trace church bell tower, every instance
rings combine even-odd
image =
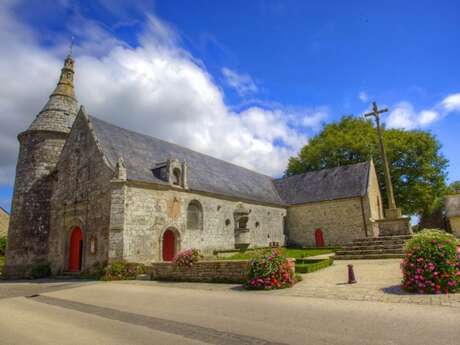
[[[27,277],[34,266],[46,263],[48,254],[48,238],[50,215],[50,204],[53,187],[53,173],[64,145],[77,114],[78,103],[75,96],[73,79],[74,75],[74,60],[70,53],[65,60],[56,88],[49,97],[48,101],[36,117],[28,129],[18,135],[20,146],[16,172],[6,256],[5,275],[12,277]]]

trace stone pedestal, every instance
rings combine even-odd
[[[240,250],[244,250],[248,248],[250,244],[250,234],[249,229],[237,229],[235,232],[235,248]]]
[[[410,217],[402,217],[401,209],[396,208],[385,210],[385,219],[377,220],[376,223],[378,224],[379,232],[379,236],[389,236],[408,235],[412,234],[410,223]]]

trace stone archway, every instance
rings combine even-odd
[[[83,259],[83,230],[77,226],[73,228],[70,236],[69,251],[69,272],[77,272],[81,271],[82,267]]]

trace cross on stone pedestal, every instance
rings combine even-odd
[[[363,115],[366,117],[374,116],[376,120],[377,130],[378,139],[384,168],[384,174],[388,203],[388,209],[396,209],[396,205],[394,195],[393,188],[391,180],[391,175],[387,158],[383,139],[383,135],[380,122],[380,114],[385,113],[383,112],[388,112],[388,108],[381,109],[379,110],[377,106],[376,102],[373,102],[372,112],[370,112]]]
[[[383,113],[388,112],[388,108],[378,109],[376,102],[373,102],[371,112],[364,114],[365,117],[373,116],[376,120],[377,133],[383,165],[386,191],[388,202],[388,207],[385,211],[385,220],[382,220],[379,226],[381,235],[411,234],[410,227],[408,218],[403,218],[402,216],[401,209],[396,206],[391,178],[391,175],[388,160],[385,149],[382,126],[381,128],[380,115]]]

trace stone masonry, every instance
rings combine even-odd
[[[173,263],[163,262],[154,263],[147,267],[147,273],[153,280],[176,281],[199,282],[226,283],[243,283],[246,279],[248,267],[248,261],[246,260],[238,261],[232,260],[230,261],[201,261],[195,264],[191,267],[181,267],[174,264]]]
[[[196,248],[210,255],[215,249],[225,249],[234,248],[235,242],[235,232],[234,211],[238,204],[237,200],[231,200],[182,191],[160,190],[156,189],[152,186],[139,186],[126,184],[122,185],[118,184],[117,189],[124,189],[124,200],[120,199],[119,193],[113,196],[112,207],[120,202],[124,202],[124,221],[122,226],[112,223],[111,228],[111,234],[116,231],[122,233],[123,248],[116,253],[111,254],[111,257],[125,258],[131,261],[146,262],[161,260],[161,250],[162,236],[165,230],[172,228],[177,232],[178,240],[177,251],[189,248]],[[284,243],[283,226],[283,220],[286,215],[286,208],[246,203],[245,206],[250,209],[248,225],[250,237],[250,247],[267,247],[270,242]],[[187,229],[187,207],[192,202],[197,202],[201,205],[204,219],[202,226],[198,229]],[[120,212],[117,206],[113,211],[112,219],[115,219]]]
[[[378,236],[378,228],[374,221],[381,218],[383,213],[382,206],[382,202],[374,165],[371,161],[369,168],[368,177],[366,177],[367,188],[364,194],[360,196],[337,199],[318,202],[309,202],[289,206],[287,214],[287,223],[289,242],[294,245],[311,247],[315,245],[315,232],[318,228],[322,231],[326,246],[335,246],[350,242],[354,239],[365,237],[374,237]]]
[[[454,195],[450,195],[446,197],[446,206],[447,216],[449,223],[450,229],[451,227],[452,232],[456,237],[460,238],[460,194],[456,194]]]
[[[9,213],[2,208],[0,206],[0,237],[7,236],[9,223],[10,217]]]
[[[273,178],[156,138],[126,130],[89,115],[82,106],[79,111],[73,85],[74,59],[68,55],[61,71],[60,79],[48,102],[27,130],[18,135],[20,146],[8,238],[5,274],[10,277],[27,277],[35,266],[49,264],[54,274],[90,271],[117,259],[146,263],[168,261],[181,250],[195,248],[209,254],[216,250],[252,247],[266,247],[274,242],[282,246],[288,243],[303,246],[317,246],[314,231],[322,229],[325,245],[338,245],[364,236],[373,237],[379,235],[375,223],[382,216],[381,199],[373,162],[367,162],[278,179]]]
[[[14,191],[6,257],[5,273],[10,276],[23,276],[28,274],[32,266],[42,262],[47,262],[49,250],[48,244],[50,204],[54,179],[53,172],[67,137],[76,115],[77,105],[73,87],[73,59],[69,56],[65,61],[57,87],[51,95],[47,103],[28,129],[19,135],[20,149],[17,164]]]

